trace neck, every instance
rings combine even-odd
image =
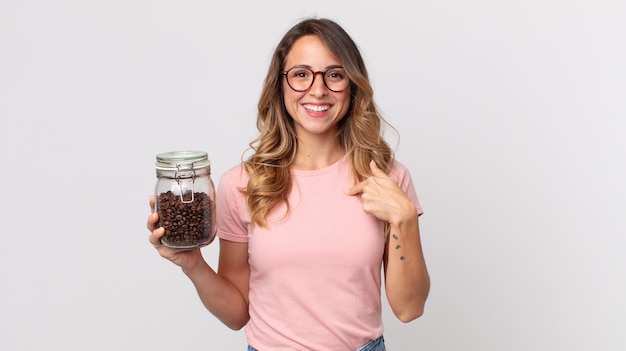
[[[314,170],[324,168],[336,162],[344,156],[345,152],[341,146],[338,139],[336,137],[331,140],[324,142],[306,142],[299,139],[295,158],[293,166],[293,169],[304,170]]]

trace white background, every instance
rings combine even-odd
[[[401,324],[385,309],[387,347],[392,350],[626,350],[626,238],[626,19],[626,2],[616,0],[438,1],[178,1],[0,0],[0,8],[0,220],[0,341],[2,350],[245,350],[244,331],[230,331],[204,310],[192,286],[177,267],[160,258],[147,242],[148,197],[155,186],[154,158],[157,153],[183,149],[207,150],[213,163],[213,179],[217,184],[224,171],[236,165],[255,132],[256,104],[272,51],[285,31],[301,18],[314,15],[336,19],[354,37],[365,57],[382,113],[401,132],[397,157],[410,168],[426,214],[421,217],[422,237],[433,284],[424,316],[412,323]],[[209,262],[216,263],[217,244],[202,249]]]

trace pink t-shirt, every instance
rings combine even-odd
[[[218,236],[226,240],[248,243],[249,262],[251,271],[249,297],[250,320],[245,328],[249,344],[260,350],[284,351],[305,350],[355,350],[384,333],[381,315],[381,273],[384,244],[383,223],[363,211],[361,202],[357,197],[344,195],[353,183],[349,158],[345,157],[324,169],[310,171],[292,170],[293,186],[288,198],[290,207],[288,215],[284,204],[274,208],[268,217],[269,228],[255,226],[252,230],[246,199],[237,189],[247,186],[248,176],[241,166],[229,170],[222,176],[217,194]],[[408,170],[396,161],[390,175],[422,212]]]

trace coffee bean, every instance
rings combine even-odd
[[[157,211],[159,215],[159,226],[164,227],[165,232],[161,240],[165,246],[176,248],[191,248],[205,245],[211,242],[214,237],[214,225],[213,221],[214,203],[206,193],[199,192],[195,192],[193,202],[185,203],[182,202],[180,196],[176,195],[170,191],[159,194],[157,201]]]

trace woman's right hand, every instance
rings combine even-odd
[[[250,269],[248,262],[248,243],[242,243],[220,240],[220,271],[219,275],[209,266],[202,256],[200,248],[185,251],[166,247],[160,241],[165,232],[164,227],[158,227],[158,215],[155,211],[155,197],[151,195],[150,200],[151,213],[148,218],[147,227],[150,231],[149,241],[159,253],[163,257],[178,265],[193,283],[205,307],[226,325],[235,330],[242,328],[249,321],[248,301]]]
[[[200,248],[189,250],[172,249],[162,244],[161,239],[165,232],[164,227],[158,227],[158,213],[155,212],[155,196],[150,196],[149,201],[151,212],[147,221],[147,228],[151,233],[148,239],[150,243],[158,252],[162,257],[167,259],[184,269],[189,269],[194,267],[203,262],[204,260],[201,253]]]

